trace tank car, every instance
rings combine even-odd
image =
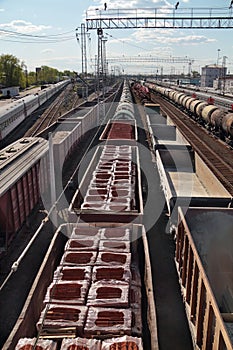
[[[227,137],[229,139],[233,140],[233,113],[231,112],[226,114],[225,114],[222,119],[221,127],[223,131]]]

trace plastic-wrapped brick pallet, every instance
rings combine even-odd
[[[132,313],[130,309],[118,309],[114,308],[94,307],[89,307],[86,323],[84,330],[84,336],[89,337],[99,336],[97,338],[106,338],[112,336],[131,335]]]
[[[127,308],[129,305],[129,285],[123,284],[119,281],[113,281],[112,283],[107,281],[99,281],[92,284],[88,294],[87,305],[88,306],[114,307],[119,308],[119,307],[123,308],[123,307]]]
[[[60,350],[101,350],[101,340],[91,339],[82,338],[78,337],[79,338],[71,339],[63,339]]]
[[[57,348],[57,343],[53,341],[44,339],[30,338],[20,338],[15,348],[15,350],[56,350]]]
[[[112,240],[107,239],[109,240],[100,240],[99,245],[99,251],[103,251],[108,252],[106,251],[125,253],[129,253],[130,251],[130,242],[117,240],[110,239]]]
[[[114,228],[103,228],[101,232],[101,240],[105,240],[110,239],[116,240],[129,241],[131,237],[131,234],[130,229],[122,227],[118,227]]]
[[[58,267],[55,272],[54,275],[53,281],[59,280],[66,281],[80,281],[85,280],[89,282],[87,283],[90,283],[91,277],[91,267],[89,266],[78,267],[74,266],[58,266]]]
[[[56,303],[67,304],[84,305],[85,303],[86,297],[88,290],[89,285],[88,281],[57,281],[51,283],[47,290],[46,297],[45,295],[44,303]]]
[[[98,239],[100,235],[100,231],[99,228],[88,226],[90,227],[83,227],[80,225],[79,227],[75,227],[73,230],[70,238],[74,239],[87,238],[91,238],[99,240]]]
[[[142,339],[140,338],[128,336],[127,335],[122,337],[117,338],[107,339],[102,342],[102,346],[101,350],[114,350],[118,349],[119,350],[143,350]]]
[[[90,265],[88,266],[93,266],[96,260],[97,252],[90,251],[86,251],[76,252],[66,251],[63,256],[61,260],[61,265],[63,265],[68,266],[66,265],[73,266],[75,265],[82,266],[86,265],[84,266]]]
[[[108,265],[107,266],[130,266],[131,262],[131,253],[123,253],[105,252],[99,252],[97,256],[96,263],[95,265],[97,266],[99,265],[104,266]]]
[[[99,243],[100,242],[96,239],[88,238],[84,239],[71,239],[67,242],[65,247],[65,251],[69,250],[74,251],[78,251],[82,250],[89,251],[97,251]]]
[[[40,318],[37,324],[37,330],[41,332],[41,334],[46,335],[50,335],[54,334],[58,335],[60,332],[64,337],[66,333],[73,336],[83,336],[83,331],[87,313],[88,309],[86,306],[65,305],[59,304],[48,304],[44,309],[41,314]]]
[[[120,281],[121,283],[125,283],[129,284],[131,281],[131,272],[129,267],[119,266],[94,266],[92,274],[92,282],[100,281],[101,280],[110,281],[114,280],[115,281]]]

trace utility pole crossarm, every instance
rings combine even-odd
[[[206,28],[227,29],[233,28],[233,15],[232,8],[225,7],[217,8],[177,8],[162,8],[122,9],[114,9],[105,11],[97,10],[88,10],[86,13],[86,18],[87,30],[98,29],[98,28],[107,29],[156,28],[168,28],[172,29],[179,28],[198,28],[202,29]]]

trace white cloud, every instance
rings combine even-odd
[[[6,9],[0,8],[0,12],[4,12],[5,10]]]
[[[205,36],[201,35],[179,35],[177,31],[176,30],[176,35],[174,35],[175,30],[169,29],[170,30],[160,29],[156,29],[152,30],[148,29],[138,29],[132,34],[132,38],[136,39],[138,43],[153,43],[157,46],[157,43],[164,43],[165,45],[169,44],[190,45],[204,44],[218,41],[215,39],[209,38]]]
[[[54,50],[50,49],[45,49],[40,52],[43,54],[47,54],[54,53]]]
[[[51,28],[50,26],[40,25],[35,25],[30,22],[29,22],[22,20],[14,20],[9,23],[0,24],[0,29],[10,30],[16,32],[25,34],[29,34],[33,33],[40,32],[43,30]]]

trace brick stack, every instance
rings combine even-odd
[[[38,329],[43,337],[55,338],[70,337],[93,338],[103,339],[125,335],[132,336],[141,336],[142,329],[141,322],[141,282],[138,267],[136,263],[137,259],[131,259],[131,230],[127,227],[106,227],[92,228],[90,238],[87,230],[82,230],[78,225],[73,231],[70,238],[66,244],[62,259],[54,274],[53,280],[47,290],[44,300],[45,307],[37,324]],[[87,342],[84,346],[88,349],[92,349],[92,344]]]
[[[57,343],[51,340],[41,339],[37,340],[36,338],[21,338],[18,342],[15,348],[15,350],[56,350],[57,348]],[[36,347],[35,345],[36,343]]]
[[[108,339],[103,341],[101,350],[143,350],[142,340],[140,338],[128,336],[123,336],[123,337]]]
[[[107,135],[107,139],[135,139],[133,126],[132,125],[131,123],[119,121],[112,121]]]
[[[135,192],[135,165],[132,161],[132,146],[111,146],[109,145],[104,147],[99,162],[93,175],[85,197],[81,206],[81,209],[98,210],[112,212],[131,211],[136,209]]]

